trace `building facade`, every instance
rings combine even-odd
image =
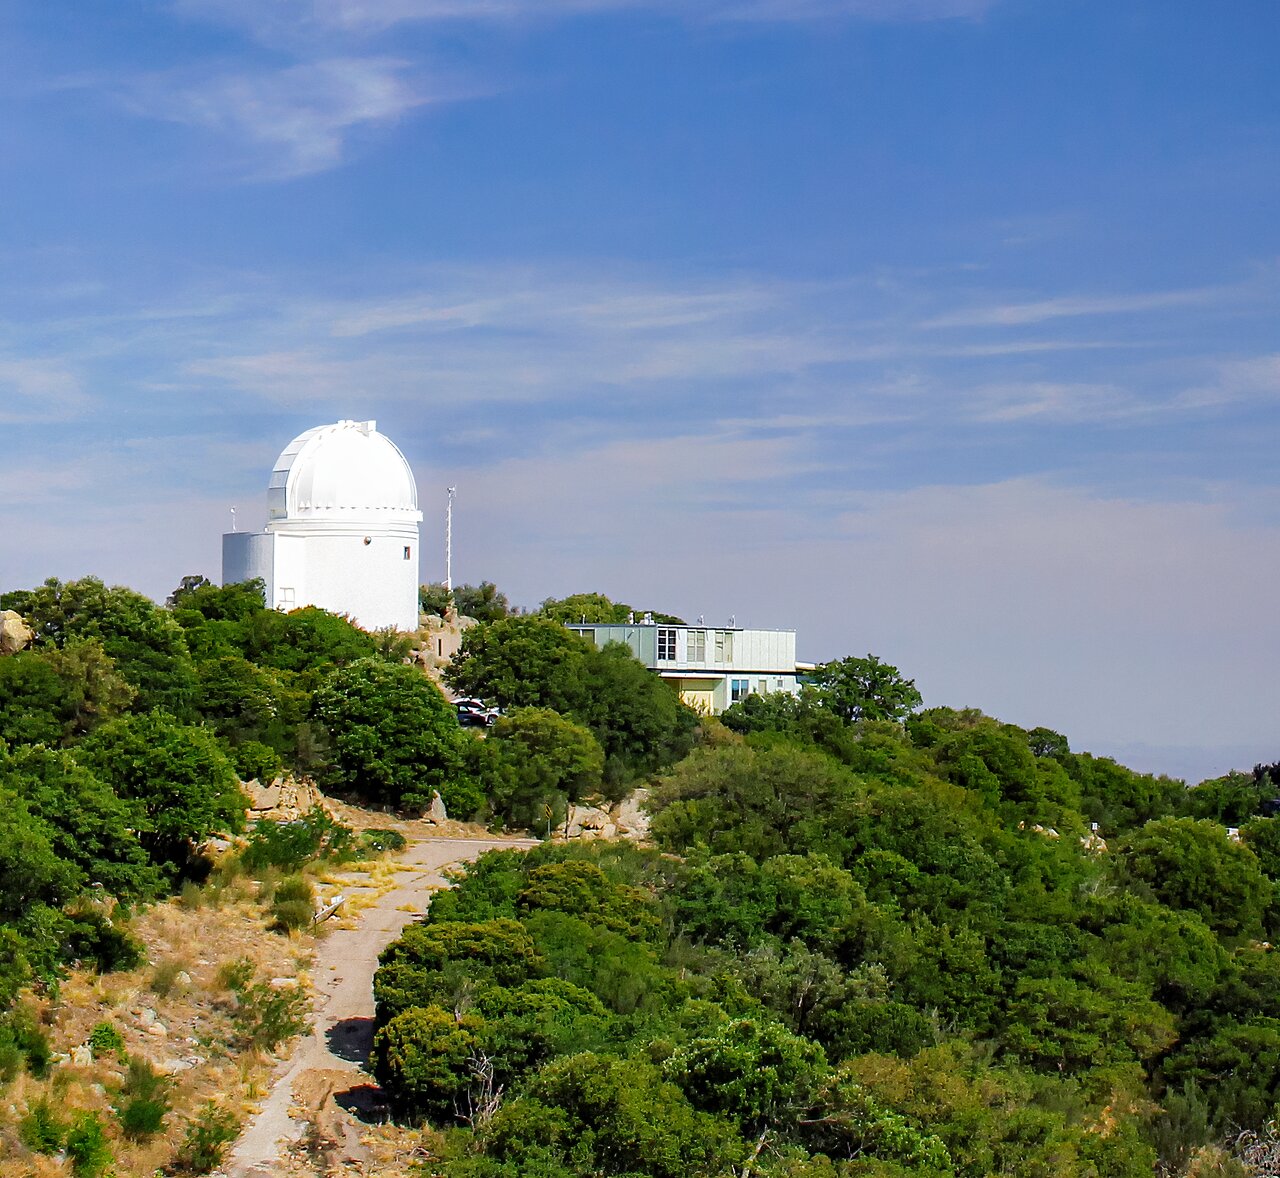
[[[268,519],[264,531],[223,534],[223,584],[261,578],[268,607],[287,610],[309,605],[348,615],[362,628],[417,631],[419,616],[419,536],[421,519],[414,476],[401,451],[376,429],[376,422],[343,421],[307,430],[291,442],[277,459],[268,488]]]
[[[795,631],[695,625],[669,625],[639,621],[634,623],[581,623],[566,626],[598,647],[615,641],[626,645],[640,661],[674,686],[688,705],[703,714],[718,714],[748,694],[798,693]]]

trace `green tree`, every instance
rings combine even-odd
[[[1274,800],[1277,791],[1267,776],[1232,772],[1221,777],[1204,781],[1183,793],[1180,808],[1182,813],[1195,818],[1210,819],[1227,826],[1240,827],[1252,817],[1261,813],[1263,805]]]
[[[123,798],[137,803],[141,813],[138,837],[155,864],[177,870],[186,862],[193,845],[216,833],[243,828],[246,802],[231,764],[216,737],[207,730],[182,724],[167,712],[155,711],[142,715],[125,716],[102,725],[87,737],[76,757]]]
[[[62,738],[64,727],[61,717],[65,698],[62,680],[48,661],[32,650],[0,658],[0,739],[15,745],[44,743],[57,744]]]
[[[9,756],[0,749],[0,787],[20,797],[33,815],[47,824],[50,843],[63,862],[74,864],[88,882],[100,884],[110,893],[125,899],[156,894],[161,881],[133,829],[139,820],[138,808],[121,800],[110,787],[76,762],[69,753],[42,747],[19,749]]]
[[[922,703],[921,697],[912,680],[904,678],[896,667],[882,662],[874,655],[869,654],[864,658],[851,656],[818,665],[810,677],[821,705],[848,722],[863,720],[902,720]]]
[[[678,761],[689,752],[698,718],[668,685],[642,665],[625,645],[613,643],[588,653],[583,681],[584,697],[572,713],[593,731],[605,754],[604,778],[612,796],[619,797],[634,778],[650,775]]]
[[[0,660],[0,738],[13,744],[68,743],[83,736],[100,722],[126,711],[137,693],[116,671],[114,663],[96,638],[70,641],[66,647],[23,652]]]
[[[671,1056],[664,1064],[664,1074],[676,1083],[696,1107],[732,1119],[747,1136],[754,1137],[768,1130],[791,1132],[828,1068],[820,1047],[790,1032],[776,1022],[740,1018],[728,1023],[709,1036],[697,1039]]]
[[[833,836],[832,816],[844,812],[863,799],[864,790],[846,769],[818,751],[785,745],[761,749],[736,744],[699,747],[658,784],[650,801],[654,812],[652,832],[660,844],[671,850],[686,850],[701,842],[716,852],[741,851],[757,859],[784,852],[800,852],[827,846]]]
[[[1151,820],[1166,817],[1174,813],[1181,804],[1186,791],[1184,783],[1167,777],[1137,773],[1108,758],[1095,757],[1087,753],[1065,755],[1057,759],[1080,786],[1082,812],[1086,818],[1099,823],[1106,838],[1132,830]]]
[[[635,612],[626,603],[615,603],[602,593],[579,593],[570,595],[563,599],[548,598],[541,603],[537,614],[567,625],[579,624],[583,622],[604,623],[626,623]]]
[[[515,612],[510,606],[507,596],[499,590],[493,582],[483,581],[477,587],[468,584],[457,587],[454,591],[454,601],[460,615],[471,617],[483,622],[495,621],[510,616]]]
[[[310,675],[312,681],[336,667],[342,667],[377,654],[377,638],[356,626],[350,619],[315,607],[306,607],[283,614],[269,609],[250,615],[242,626],[244,656],[260,666]]]
[[[574,713],[585,701],[584,677],[591,645],[551,619],[532,616],[501,619],[466,631],[458,653],[445,673],[446,681],[460,694],[484,698],[505,708],[544,707],[565,714]]]
[[[650,1178],[710,1178],[726,1173],[746,1156],[743,1145],[733,1132],[713,1117],[696,1111],[675,1085],[665,1081],[656,1067],[645,1060],[619,1058],[587,1052],[552,1061],[534,1077],[525,1094],[502,1107],[483,1131],[487,1152],[498,1162],[524,1163],[517,1172],[530,1173],[526,1159],[548,1160],[566,1167],[570,1174],[646,1175]]]
[[[364,659],[334,671],[314,695],[314,714],[330,737],[330,757],[323,776],[329,787],[356,792],[370,801],[409,806],[426,806],[437,789],[452,814],[469,817],[482,807],[483,798],[474,784],[462,776],[465,736],[459,728],[455,711],[436,686],[414,666]]]
[[[52,578],[36,589],[10,592],[0,597],[0,608],[17,609],[36,632],[38,646],[63,649],[76,640],[97,639],[122,677],[138,691],[134,706],[139,712],[161,707],[180,717],[189,716],[194,690],[194,674],[183,632],[169,613],[141,594],[121,586],[108,588],[96,577],[64,583]]]
[[[379,1022],[383,1024],[412,1007],[436,1004],[453,1008],[462,995],[473,993],[477,985],[517,986],[543,973],[545,964],[528,930],[515,920],[501,918],[474,922],[455,921],[412,925],[383,951],[373,984]]]
[[[85,880],[83,872],[73,864],[61,858],[54,846],[55,834],[47,824],[35,816],[19,796],[0,785],[0,802],[7,819],[0,827],[0,926],[7,924],[18,927],[39,916],[37,908],[59,908],[82,890]]]
[[[476,1097],[471,1091],[482,1079],[477,1057],[484,1020],[472,1014],[456,1014],[434,1004],[409,1009],[397,1015],[376,1031],[371,1061],[374,1075],[401,1113],[415,1119],[429,1117],[436,1121],[467,1118],[475,1106]]]
[[[591,731],[547,708],[518,708],[497,720],[485,741],[475,743],[481,762],[482,782],[494,812],[510,825],[531,828],[542,826],[545,807],[550,806],[557,820],[564,815],[566,803],[576,802],[596,792],[601,784],[605,756]]]
[[[526,885],[517,898],[518,906],[525,911],[557,911],[581,917],[601,928],[624,935],[630,939],[658,940],[660,922],[651,898],[639,888],[611,882],[598,865],[580,859],[538,865],[528,872]]]
[[[1256,856],[1243,844],[1231,842],[1224,827],[1210,821],[1187,818],[1165,818],[1148,823],[1119,846],[1120,878],[1148,889],[1155,898],[1173,908],[1197,912],[1212,929],[1227,936],[1256,931],[1272,890],[1260,868]]]
[[[674,615],[654,611],[635,609],[626,603],[614,602],[604,594],[594,592],[573,594],[562,599],[550,598],[543,601],[537,612],[542,616],[554,619],[566,625],[573,625],[583,623],[607,623],[619,624],[648,617],[659,624],[684,625],[684,620]]]
[[[493,582],[483,580],[477,587],[466,583],[451,590],[439,582],[422,585],[419,594],[421,611],[443,617],[449,608],[454,608],[460,616],[470,617],[482,622],[492,622],[514,615],[519,611],[512,608],[505,593],[501,592]]]

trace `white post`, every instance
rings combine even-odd
[[[445,541],[446,553],[446,564],[445,585],[446,591],[452,592],[452,514],[453,504],[456,488],[451,486],[447,488],[446,533]]]

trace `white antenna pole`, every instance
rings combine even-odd
[[[237,510],[235,506],[231,506],[232,529],[234,534],[237,530],[237,521],[236,514]]]
[[[456,488],[450,485],[447,490],[446,531],[445,543],[446,553],[446,564],[445,587],[447,591],[452,592],[452,520],[453,504]]]

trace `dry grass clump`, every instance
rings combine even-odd
[[[204,1125],[203,1137],[192,1146],[207,1147],[231,1123],[239,1124],[266,1090],[273,1058],[261,1049],[242,1050],[246,1023],[235,999],[218,980],[228,962],[240,962],[265,986],[272,979],[297,977],[309,957],[309,946],[269,932],[258,902],[222,897],[219,906],[187,907],[179,900],[157,905],[137,917],[133,930],[148,948],[150,961],[134,970],[101,976],[73,971],[55,996],[32,999],[39,1022],[48,1035],[56,1060],[44,1079],[21,1073],[0,1093],[0,1178],[40,1178],[71,1173],[70,1165],[23,1142],[21,1124],[27,1119],[27,1136],[34,1140],[33,1110],[54,1110],[56,1123],[47,1132],[97,1117],[118,1178],[151,1175],[173,1163],[187,1141],[189,1125]],[[120,1118],[131,1116],[129,1136]],[[101,1047],[97,1054],[88,1046],[92,1038]]]

